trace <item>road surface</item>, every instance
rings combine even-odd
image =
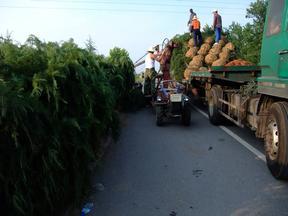
[[[196,110],[192,110],[191,126],[187,127],[181,125],[177,119],[169,121],[162,127],[157,127],[155,123],[155,116],[151,109],[144,109],[136,113],[125,115],[124,125],[120,139],[118,143],[110,147],[104,161],[93,182],[95,190],[88,200],[95,204],[90,215],[97,216],[195,216],[256,215],[266,215],[273,216],[288,215],[288,182],[275,180],[271,175],[264,162],[219,127],[212,126],[206,118]],[[262,142],[254,137],[252,132],[246,129],[240,129],[235,126],[229,126],[229,129],[263,153]]]

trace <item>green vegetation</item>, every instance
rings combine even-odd
[[[57,211],[63,209],[71,202],[79,204],[89,182],[90,173],[87,165],[93,161],[97,161],[103,152],[100,140],[111,133],[116,138],[119,133],[119,118],[117,110],[131,106],[130,97],[139,92],[133,88],[134,82],[134,68],[127,51],[117,48],[112,49],[108,58],[94,53],[94,46],[90,40],[86,49],[79,48],[72,40],[62,43],[42,42],[34,36],[30,36],[24,45],[14,43],[10,38],[0,38],[0,45],[0,183],[0,212],[6,215],[55,215]]]
[[[186,58],[185,55],[189,48],[187,46],[188,41],[192,38],[191,37],[189,33],[186,33],[182,35],[177,35],[173,38],[171,39],[177,44],[177,48],[174,49],[173,52],[171,60],[171,74],[175,80],[182,80],[183,78],[183,73],[189,63],[189,58]]]
[[[262,38],[264,27],[266,11],[268,4],[268,0],[258,0],[255,2],[250,4],[250,6],[247,10],[247,14],[246,17],[252,19],[252,23],[247,23],[244,27],[237,23],[232,23],[227,30],[228,34],[228,39],[235,45],[236,49],[236,57],[244,59],[259,65],[260,59],[260,55]]]

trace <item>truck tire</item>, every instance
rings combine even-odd
[[[287,135],[288,129],[288,102],[276,102],[270,106],[268,119],[266,123],[265,145],[265,149],[267,165],[273,176],[278,179],[288,179],[288,133]]]
[[[218,125],[222,123],[225,120],[223,116],[218,112],[219,102],[219,98],[222,98],[222,91],[221,87],[215,86],[213,86],[210,91],[210,96],[208,99],[208,114],[210,122],[214,125]]]
[[[164,117],[163,108],[161,106],[157,106],[156,109],[156,125],[158,126],[162,126],[164,122]]]
[[[185,104],[187,105],[184,105],[181,116],[181,120],[183,125],[188,126],[190,125],[191,119],[191,108],[189,104]]]

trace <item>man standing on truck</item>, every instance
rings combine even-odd
[[[158,55],[153,53],[155,52],[155,51],[154,47],[150,47],[147,51],[148,53],[145,58],[145,64],[144,83],[144,95],[151,95],[154,93],[155,89],[155,80],[157,73],[155,70],[155,60],[159,61],[158,60]]]
[[[215,8],[212,12],[214,16],[213,24],[213,28],[215,32],[215,44],[218,44],[220,39],[221,39],[222,25],[222,17],[218,14],[218,10],[216,9]]]
[[[197,15],[196,14],[191,7],[190,12],[190,17],[188,21],[187,25],[189,28],[190,35],[192,35],[193,30],[192,23],[193,17]]]
[[[194,16],[192,22],[193,34],[194,42],[194,46],[196,47],[200,47],[202,43],[202,35],[200,29],[201,27],[200,22],[197,17],[198,16]]]

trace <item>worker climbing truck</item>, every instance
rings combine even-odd
[[[263,35],[261,54],[261,66],[244,66],[212,67],[210,71],[205,72],[193,72],[191,76],[191,81],[199,87],[199,91],[202,91],[208,103],[208,109],[209,119],[212,124],[217,125],[221,124],[227,119],[242,127],[247,126],[254,130],[257,137],[264,139],[264,142],[267,165],[274,177],[281,179],[288,177],[288,33],[287,29],[288,23],[288,2],[283,0],[275,1],[270,0],[268,4],[267,13]]]

